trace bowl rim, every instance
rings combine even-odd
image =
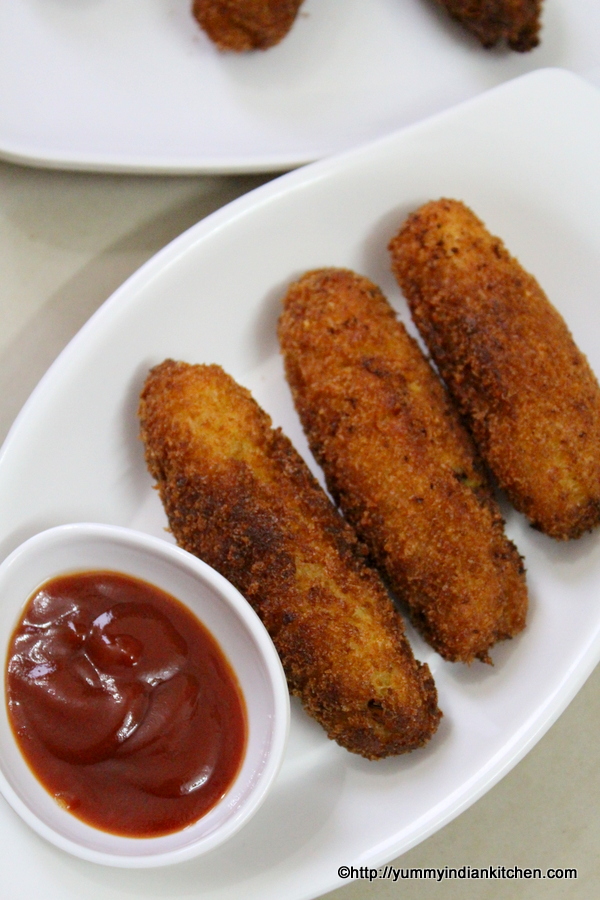
[[[0,564],[0,586],[34,554],[82,541],[118,544],[121,549],[131,549],[153,557],[159,564],[182,571],[205,584],[222,599],[250,638],[261,658],[271,696],[273,712],[270,718],[271,738],[265,760],[237,811],[209,833],[181,846],[152,852],[152,847],[157,847],[168,838],[172,841],[196,823],[171,834],[154,838],[137,838],[111,834],[109,838],[122,847],[125,852],[112,852],[91,848],[59,832],[43,820],[12,786],[5,773],[4,761],[0,756],[0,793],[30,827],[49,842],[79,858],[104,865],[122,868],[144,868],[170,865],[204,854],[221,845],[243,827],[262,805],[280,770],[288,741],[290,722],[290,701],[286,678],[278,654],[263,623],[245,598],[227,579],[201,559],[161,538],[123,526],[89,522],[76,522],[50,527],[30,537],[13,550]],[[2,668],[0,675],[2,698],[2,719],[6,722],[15,748],[23,758],[11,727],[6,703],[5,676],[8,659],[8,644],[26,604],[39,585],[61,573],[94,570],[94,565],[81,564],[57,566],[40,579],[18,606],[11,605],[10,613],[13,617],[13,628],[2,636]],[[248,701],[236,662],[220,647],[240,684],[249,718]],[[219,640],[195,609],[183,597],[176,597],[211,633],[220,646]],[[82,832],[108,833],[72,816],[76,828],[81,827]],[[229,800],[242,770],[243,760],[238,775],[214,810]],[[124,572],[143,579],[144,575],[128,573],[124,567],[105,565],[101,569]],[[33,781],[42,784],[27,764]]]

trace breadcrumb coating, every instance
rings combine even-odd
[[[278,44],[291,29],[303,0],[193,0],[193,14],[199,24],[213,42],[222,50],[240,52],[258,49],[264,50]]]
[[[476,452],[442,386],[415,341],[407,333],[378,287],[367,279],[345,269],[324,269],[306,273],[286,294],[278,330],[287,378],[312,451],[323,469],[330,493],[371,553],[392,589],[408,606],[412,620],[435,649],[448,660],[470,662],[476,658],[489,662],[488,650],[496,641],[516,635],[525,625],[527,595],[521,558],[503,533],[503,523]]]
[[[585,357],[578,349],[564,321],[536,281],[461,201],[443,199],[428,203],[411,215],[390,244],[393,270],[409,304],[415,322],[441,374],[467,422],[485,460],[516,508],[525,514],[536,528],[559,540],[576,538],[600,523],[600,387]]]
[[[442,6],[487,48],[493,47],[500,42],[506,42],[511,49],[521,52],[530,51],[539,44],[540,21],[542,5],[542,0],[436,0]]]
[[[353,530],[343,521],[293,446],[248,393],[217,365],[192,365],[168,360],[151,370],[141,396],[140,417],[148,467],[156,482],[177,544],[209,563],[233,583],[253,606],[268,630],[279,653],[291,691],[333,739],[351,751],[372,759],[407,752],[423,745],[436,730],[440,716],[435,686],[428,667],[415,661],[400,619],[376,572],[367,566]]]

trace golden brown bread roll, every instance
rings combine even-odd
[[[481,221],[460,201],[444,199],[426,204],[410,216],[390,245],[393,269],[410,306],[412,316],[442,376],[466,420],[486,462],[517,509],[526,514],[536,528],[557,539],[576,538],[600,522],[600,387],[584,355],[579,351],[565,323],[534,278],[509,254],[501,240],[489,233]]]
[[[498,640],[516,635],[525,625],[527,594],[520,556],[503,533],[503,523],[473,446],[436,375],[375,284],[345,269],[325,269],[307,273],[288,289],[278,330],[288,379],[311,449],[324,471],[328,488],[396,593],[407,603],[414,623],[444,658],[469,662],[476,658],[488,661],[488,650]]]
[[[459,22],[479,40],[484,47],[489,48],[504,40],[512,50],[523,52],[528,51],[539,45],[539,37],[542,0],[436,0],[436,2],[447,10],[451,16]]]
[[[193,7],[194,16],[202,28],[219,49],[240,52],[257,49],[266,49],[275,45],[283,39],[293,25],[303,0],[194,0]]]
[[[177,543],[217,569],[245,595],[263,621],[279,652],[291,692],[299,696],[306,711],[341,745],[370,759],[409,751],[423,745],[436,730],[440,716],[435,687],[427,666],[416,662],[403,631],[402,622],[376,573],[365,565],[356,537],[350,527],[342,520],[294,448],[249,394],[218,366],[193,366],[168,360],[151,371],[143,391],[139,410],[148,467],[155,479]]]

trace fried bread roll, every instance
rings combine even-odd
[[[500,239],[489,234],[481,221],[461,202],[444,199],[429,203],[413,213],[390,244],[393,270],[407,299],[416,324],[442,376],[466,420],[485,460],[517,509],[526,514],[536,528],[557,539],[576,538],[600,522],[600,387],[587,361],[575,344],[566,324],[537,283],[507,251]]]
[[[504,40],[512,50],[522,52],[528,51],[539,45],[539,37],[542,0],[437,0],[438,4],[444,7],[454,19],[458,21],[479,40],[484,47],[489,48]]]
[[[282,431],[272,429],[270,419],[246,391],[218,366],[193,366],[168,360],[151,371],[141,396],[140,417],[148,467],[156,482],[174,535],[180,545],[217,569],[244,594],[264,622],[280,655],[292,694],[299,696],[307,712],[341,745],[370,759],[411,751],[425,743],[436,730],[440,716],[435,687],[427,666],[416,662],[405,636],[402,623],[376,573],[365,565],[355,534],[336,511]]]
[[[209,37],[220,49],[240,52],[258,49],[266,49],[275,45],[283,39],[294,23],[300,6],[303,0],[193,0],[193,15]]]
[[[427,640],[448,660],[470,662],[475,658],[489,662],[488,650],[496,641],[516,635],[525,625],[527,597],[521,558],[503,533],[503,523],[472,444],[438,380],[416,343],[408,334],[379,289],[372,282],[345,269],[325,269],[307,273],[288,289],[278,330],[287,376],[311,449],[323,469],[330,492],[369,550],[394,591],[407,603],[414,622]]]

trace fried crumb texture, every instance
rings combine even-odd
[[[365,564],[363,551],[352,529],[343,521],[293,446],[246,390],[216,365],[194,365],[168,360],[150,371],[140,401],[141,435],[145,445],[147,465],[156,482],[173,533],[179,545],[217,569],[240,590],[262,619],[280,655],[291,692],[299,697],[306,711],[322,725],[330,737],[351,751],[373,759],[410,751],[425,744],[436,730],[440,717],[435,686],[428,667],[415,661],[400,618],[376,572]]]
[[[489,660],[489,651],[495,642],[516,635],[526,625],[527,593],[521,557],[504,535],[502,520],[477,453],[443,387],[418,346],[410,336],[377,286],[367,279],[348,270],[331,268],[308,272],[287,290],[278,329],[287,379],[312,451],[323,469],[330,492],[368,549],[393,591],[407,604],[413,623],[440,654],[451,661]]]
[[[559,540],[577,538],[600,523],[600,388],[587,360],[576,345],[564,321],[536,281],[461,201],[443,199],[428,203],[413,213],[390,243],[393,270],[409,304],[415,322],[441,374],[467,422],[485,460],[516,508],[529,518],[534,527]]]
[[[486,49],[505,42],[513,50],[520,52],[530,51],[539,44],[539,34],[541,27],[542,0],[435,0],[438,4],[446,9],[449,14],[478,39]]]
[[[303,0],[194,0],[192,9],[194,17],[208,36],[220,50],[241,52],[259,49],[265,50],[279,43],[291,29]]]

